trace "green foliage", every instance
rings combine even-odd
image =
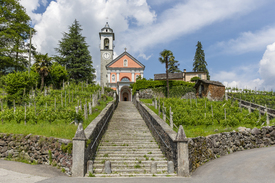
[[[65,173],[65,169],[63,167],[61,170],[62,173]]]
[[[56,87],[54,88],[60,89],[62,87],[63,81],[63,80],[66,81],[68,80],[68,73],[65,68],[56,62],[54,62],[50,69],[50,71],[49,75],[45,78],[45,82],[47,86],[54,84],[52,85]]]
[[[39,77],[37,73],[31,71],[29,76],[27,70],[26,72],[22,72],[18,71],[18,72],[11,73],[3,77],[3,81],[6,93],[8,94],[7,98],[9,102],[12,102],[14,99],[16,103],[21,103],[23,98],[24,91],[25,89],[25,95],[28,93],[35,84],[38,78]]]
[[[61,145],[61,149],[63,153],[67,153],[72,154],[72,150],[73,144],[72,143],[68,143],[66,146],[64,143]]]
[[[49,158],[49,162],[51,165],[53,160],[52,157],[52,153],[50,149],[48,153]]]
[[[197,47],[194,58],[193,61],[194,59],[193,66],[193,71],[196,72],[203,71],[201,72],[206,72],[207,74],[207,79],[210,80],[210,76],[207,67],[206,69],[207,63],[205,60],[205,57],[204,50],[202,50],[202,45],[200,41],[199,40],[196,46],[197,46]]]
[[[138,91],[142,89],[153,88],[165,87],[166,85],[166,81],[155,81],[147,80],[144,78],[141,80],[135,81],[137,82],[130,85],[130,87],[132,88],[133,96],[137,90]],[[180,86],[190,88],[190,90],[194,90],[192,89],[195,83],[191,83],[183,81],[169,81],[169,86],[171,89],[175,87],[176,86]],[[166,91],[164,90],[165,91],[161,90],[164,88],[161,88],[160,91],[164,92],[166,95]]]
[[[203,136],[215,133],[214,130],[219,129],[222,131],[226,131],[231,130],[240,126],[250,127],[251,128],[255,127],[259,127],[266,121],[266,116],[261,116],[259,121],[259,112],[257,111],[250,113],[245,109],[240,110],[237,101],[234,102],[230,100],[226,101],[209,101],[206,99],[191,99],[165,98],[159,98],[161,105],[164,101],[164,105],[168,110],[170,106],[173,113],[173,121],[176,126],[183,125],[186,133],[191,136]],[[158,110],[152,106],[150,107],[156,114]],[[170,116],[169,109],[165,115]],[[226,120],[224,111],[226,108]],[[213,117],[212,114],[212,110],[213,108]],[[226,128],[228,130],[222,130]],[[211,105],[213,106],[211,110]],[[162,105],[161,108],[162,111]]]
[[[26,68],[28,61],[24,58],[24,54],[28,52],[25,45],[26,40],[28,40],[30,36],[30,17],[26,13],[25,8],[20,4],[18,0],[1,0],[0,3],[0,41],[0,75],[9,73],[14,70],[17,71],[22,71]]]
[[[95,177],[95,175],[89,171],[89,173],[88,177]]]
[[[61,65],[66,66],[67,72],[68,70],[69,79],[77,82],[84,81],[89,81],[87,82],[92,83],[95,78],[95,70],[92,65],[92,58],[88,49],[88,45],[85,41],[85,37],[82,36],[80,32],[82,31],[81,27],[78,21],[76,19],[73,24],[69,28],[69,33],[64,33],[61,41],[59,41],[59,47],[55,49],[58,53],[60,55],[55,57],[56,61],[61,64]]]
[[[179,69],[179,65],[180,65],[177,60],[176,61],[174,56],[172,56],[169,58],[168,67],[168,72],[170,73],[174,73],[181,72]]]
[[[41,79],[41,90],[43,89],[44,85],[44,78],[49,75],[51,64],[52,66],[52,58],[47,56],[49,55],[48,54],[42,55],[44,54],[38,54],[36,55],[35,56],[35,64],[32,66],[34,67],[36,72],[40,75]]]
[[[195,82],[201,78],[196,76],[194,77],[192,77],[191,80],[193,82]]]

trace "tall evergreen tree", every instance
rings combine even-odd
[[[168,71],[170,73],[174,73],[181,72],[179,69],[179,65],[180,65],[177,60],[176,61],[174,56],[171,56],[169,59],[168,64],[168,68],[169,66]]]
[[[210,80],[210,76],[207,67],[206,69],[207,63],[205,60],[205,57],[204,50],[202,50],[202,45],[200,41],[199,40],[196,46],[197,47],[196,50],[194,58],[193,67],[193,71],[196,72],[202,71],[207,73],[207,79]]]
[[[91,84],[95,78],[95,70],[93,67],[92,63],[92,58],[88,49],[88,45],[85,41],[85,36],[84,38],[81,34],[81,30],[82,32],[81,26],[77,20],[75,20],[73,24],[69,27],[69,32],[67,33],[63,33],[63,37],[61,41],[59,41],[59,48],[56,48],[56,50],[59,54],[60,55],[55,57],[55,58],[57,62],[66,67],[69,77],[69,79],[77,82],[82,81],[87,81]]]
[[[30,17],[27,15],[24,7],[20,5],[19,0],[1,0],[0,3],[0,63],[1,61],[0,68],[0,73],[5,74],[13,70],[20,71],[18,70],[23,70],[27,67],[28,61],[24,56],[28,51],[25,43],[30,37]]]

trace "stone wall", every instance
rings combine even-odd
[[[0,158],[15,158],[22,159],[26,160],[30,162],[35,162],[39,164],[50,164],[62,168],[64,168],[67,175],[71,175],[72,159],[71,146],[72,148],[72,140],[54,138],[50,137],[37,136],[33,135],[11,134],[6,134],[0,133]],[[52,160],[50,161],[49,151],[51,151]],[[65,147],[71,147],[69,148],[63,148]]]
[[[251,130],[244,127],[241,132],[225,132],[218,134],[210,135],[206,137],[189,138],[188,146],[189,148],[189,160],[190,172],[192,172],[201,165],[210,160],[238,151],[242,151],[246,149],[250,149],[264,147],[269,146],[275,144],[275,126],[271,127],[264,127],[260,129],[255,128]]]

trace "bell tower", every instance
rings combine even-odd
[[[114,46],[113,41],[115,40],[115,36],[112,29],[109,26],[108,22],[106,22],[105,27],[101,29],[101,32],[99,32],[100,41],[101,41],[100,45],[101,61],[101,75],[100,73],[101,78],[100,81],[101,85],[107,86],[108,77],[107,74],[106,68],[105,66],[113,60],[113,50]]]

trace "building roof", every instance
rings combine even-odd
[[[183,77],[183,73],[181,72],[179,73],[168,73],[168,79],[182,79]],[[154,74],[154,80],[162,80],[166,79],[166,74],[165,73],[163,74]]]
[[[199,83],[203,83],[215,85],[225,87],[221,82],[217,81],[213,81],[200,79],[198,80],[197,81],[194,87],[195,88],[196,88],[201,84]]]
[[[106,65],[106,68],[110,67],[110,66],[116,62],[124,56],[126,55],[139,65],[144,69],[145,69],[145,66],[136,59],[126,51],[124,52],[116,58]]]

